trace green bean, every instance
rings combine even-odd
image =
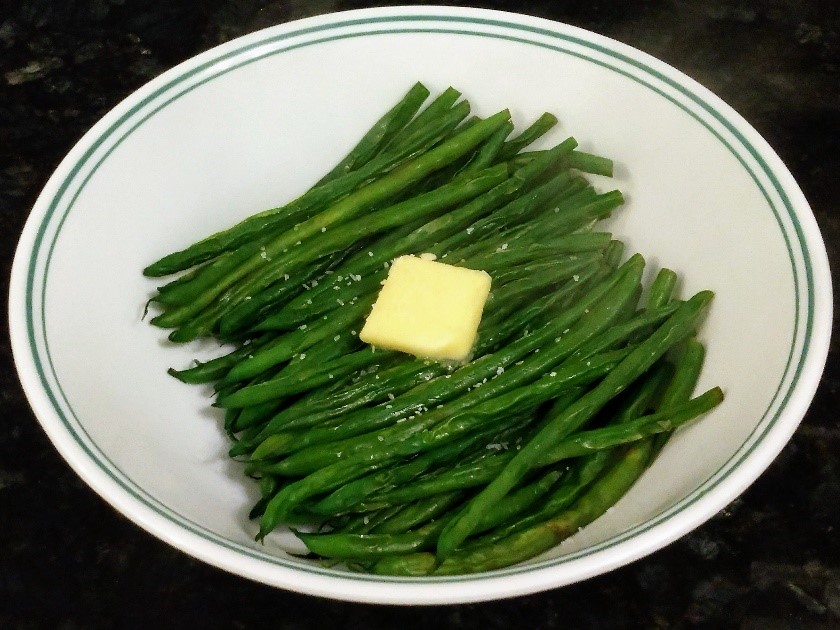
[[[521,152],[558,122],[547,112],[516,136],[507,109],[488,118],[468,117],[470,105],[451,87],[420,109],[429,92],[418,83],[375,123],[340,162],[307,191],[284,205],[261,212],[146,267],[146,275],[182,274],[157,289],[154,325],[170,329],[169,340],[180,343],[208,335],[238,347],[222,357],[169,373],[185,382],[212,383],[233,457],[242,458],[245,475],[260,484],[260,497],[248,516],[259,519],[258,541],[280,525],[317,527],[319,533],[295,532],[315,556],[359,570],[392,575],[445,575],[491,570],[536,556],[599,516],[628,490],[674,430],[720,404],[724,393],[716,387],[692,398],[704,357],[704,347],[692,337],[711,300],[712,292],[703,291],[683,302],[673,297],[678,275],[663,268],[644,291],[644,260],[637,253],[620,265],[624,246],[592,228],[625,202],[619,190],[599,194],[583,175],[614,175],[611,159],[579,150],[573,137],[549,149]],[[493,281],[470,359],[451,366],[368,346],[356,336],[395,257],[431,253],[441,262],[489,272]]]
[[[445,513],[452,507],[460,502],[463,497],[463,493],[457,491],[435,495],[408,505],[402,510],[393,516],[384,520],[371,530],[374,534],[403,534],[414,528],[421,526]]]
[[[327,300],[322,299],[313,312],[291,321],[287,311],[281,310],[269,315],[252,327],[252,333],[289,330],[302,325],[307,325],[320,316],[332,316],[336,310],[340,309],[360,296],[376,293],[381,289],[381,284],[387,274],[385,270],[380,270],[363,277],[357,275],[336,277],[345,280],[344,287],[334,283],[335,292],[325,297],[331,302],[327,305]],[[313,297],[307,301],[318,299]],[[298,311],[299,315],[303,311]]]
[[[497,475],[512,458],[515,453],[507,451],[506,452],[489,454],[477,462],[458,465],[421,478],[385,493],[372,496],[362,504],[365,510],[387,506],[403,504],[443,493],[483,486],[496,477]]]
[[[599,195],[587,203],[579,204],[558,204],[556,217],[548,224],[549,233],[558,234],[569,233],[582,228],[595,221],[605,219],[611,216],[612,212],[624,203],[623,195],[617,189]]]
[[[297,242],[320,233],[322,228],[327,228],[356,216],[376,203],[380,203],[396,194],[406,186],[423,178],[470,151],[510,117],[506,110],[494,115],[436,147],[348,195],[313,217],[295,226],[293,230],[282,233],[267,243],[259,255],[253,256],[233,269],[211,290],[204,291],[197,295],[191,303],[158,316],[152,323],[166,328],[180,325],[212,303],[213,299],[234,283],[295,246]]]
[[[675,272],[666,268],[662,268],[657,274],[650,286],[647,301],[647,308],[652,309],[667,304],[670,300],[678,278]]]
[[[431,574],[437,565],[437,561],[434,553],[423,552],[415,553],[384,556],[377,560],[375,564],[369,569],[371,573],[378,575],[382,575],[408,577],[423,577]]]
[[[230,432],[234,433],[238,433],[258,425],[265,422],[276,410],[281,401],[270,401],[270,402],[252,406],[252,407],[241,409],[234,422],[231,423]]]
[[[230,369],[234,365],[246,357],[256,349],[265,345],[277,336],[273,333],[266,333],[233,350],[229,353],[205,362],[196,362],[195,366],[182,370],[169,369],[168,373],[183,382],[192,384],[209,383],[222,378]]]
[[[328,515],[339,514],[348,510],[370,495],[383,489],[396,487],[408,482],[425,472],[436,466],[453,461],[476,446],[491,440],[506,440],[522,429],[522,420],[516,416],[500,420],[497,426],[487,428],[467,436],[401,464],[349,482],[316,503],[311,509],[318,514]]]
[[[371,534],[349,534],[344,532],[329,534],[297,534],[312,552],[327,558],[347,560],[368,560],[379,557],[407,553],[432,546],[435,537],[445,523],[445,519],[436,520],[413,531],[409,531],[414,522],[434,518],[457,502],[461,495],[457,493],[448,493],[403,509],[374,527]],[[560,476],[559,472],[551,472],[521,491],[516,497],[511,496],[496,518],[501,518],[518,513],[521,509],[539,499]],[[488,520],[487,525],[492,526],[493,520]]]
[[[402,130],[414,116],[429,95],[428,88],[417,82],[402,99],[373,125],[362,137],[345,158],[340,161],[334,168],[318,181],[316,185],[321,184],[346,174],[361,165],[368,162]]]
[[[390,519],[399,515],[405,507],[401,505],[390,506],[375,512],[368,512],[351,516],[345,518],[340,530],[334,530],[334,533],[353,534],[368,534],[382,523]]]
[[[493,543],[516,532],[547,520],[569,506],[610,463],[613,459],[613,450],[601,450],[579,458],[571,463],[569,473],[562,482],[540,506],[537,510],[517,520],[476,538],[466,544],[467,547]],[[655,398],[672,377],[673,371],[668,363],[660,363],[629,389],[620,406],[606,425],[612,426],[638,418],[651,408]],[[553,416],[561,412],[579,397],[582,392],[578,391],[569,396],[559,398],[547,415],[547,420],[541,424],[540,429],[551,420]],[[496,513],[495,509],[487,515]]]
[[[494,544],[454,553],[448,558],[443,560],[432,574],[438,575],[448,575],[481,572],[510,565],[535,556],[553,547],[599,517],[611,507],[628,491],[645,469],[649,460],[651,448],[649,440],[633,444],[623,456],[576,501],[572,508],[541,524],[514,534]]]
[[[611,177],[613,176],[613,161],[607,158],[600,156],[580,151],[574,151],[569,154],[567,158],[569,166],[578,170],[588,173]]]
[[[259,390],[267,400],[272,400],[287,397],[307,391],[348,375],[361,368],[367,368],[380,359],[387,360],[388,354],[384,352],[377,353],[368,349],[363,349],[326,363],[315,361],[310,362],[310,369],[290,369],[282,371]],[[251,389],[249,394],[257,391]],[[309,359],[308,352],[305,358]],[[289,368],[294,367],[290,363]]]
[[[482,519],[475,530],[479,533],[490,530],[518,516],[523,512],[527,510],[546,495],[551,489],[565,474],[559,470],[550,470],[534,481],[516,490],[506,497],[492,512],[488,512]]]
[[[276,464],[272,472],[285,475],[308,474],[304,478],[290,484],[275,496],[267,507],[260,524],[260,535],[264,536],[289,514],[295,511],[300,501],[326,491],[377,468],[394,459],[402,442],[415,433],[434,425],[442,419],[440,410],[433,410],[377,433],[364,435],[323,446],[316,446],[303,449]],[[641,274],[643,262],[640,256],[634,256],[600,286],[593,290],[565,314],[568,319],[558,318],[552,325],[541,331],[508,346],[502,357],[515,360],[531,343],[538,348],[543,340],[557,334],[568,321],[572,320],[594,303],[599,305],[588,319],[585,325],[566,337],[567,342],[558,344],[562,350],[553,350],[558,355],[575,350],[577,341],[582,342],[608,324],[611,317],[623,303],[621,296],[634,289]],[[529,368],[511,370],[498,376],[484,388],[471,392],[468,399],[474,404],[493,395],[485,393],[517,385],[530,376]],[[495,369],[498,365],[498,358],[488,355],[468,366],[467,379],[461,378],[461,382],[471,382],[477,372],[488,364]],[[432,398],[425,396],[427,403],[436,404],[450,389],[445,382],[435,387]],[[550,361],[533,359],[540,373]],[[552,361],[556,358],[546,353]]]
[[[381,159],[369,162],[361,173],[357,170],[337,179],[332,179],[310,189],[300,197],[283,206],[262,212],[247,219],[230,228],[217,233],[183,250],[166,256],[144,269],[144,274],[148,276],[161,276],[174,273],[205,261],[223,252],[236,248],[249,241],[266,230],[283,229],[306,217],[312,209],[334,201],[347,193],[373,175],[399,163],[409,154],[417,149],[416,144],[405,144],[402,152],[392,151]],[[411,104],[423,94],[424,87],[413,86],[403,100]]]
[[[407,437],[394,448],[395,452],[403,456],[437,447],[487,424],[500,415],[513,413],[518,409],[529,411],[543,403],[578,387],[587,386],[608,374],[629,353],[630,349],[622,349],[583,359],[567,359],[537,380],[524,386],[499,394],[495,393],[479,404],[453,412],[444,420],[426,429]]]
[[[593,262],[598,258],[594,255],[584,255],[577,258],[528,266],[522,269],[516,268],[496,276],[502,287],[514,280],[521,280],[500,298],[493,297],[487,308],[487,323],[501,319],[511,310],[517,308],[524,298],[516,292],[528,294],[533,292],[533,286],[544,286],[547,278],[552,278],[561,281],[572,276],[576,278],[575,282],[588,277],[594,272]],[[354,353],[343,355],[330,362],[324,362],[320,356],[316,362],[307,352],[307,359],[312,367],[307,370],[285,370],[272,379],[270,386],[266,385],[261,386],[261,390],[270,390],[272,399],[303,392],[351,373],[356,370],[381,361],[394,354],[367,348]],[[506,328],[501,321],[496,329],[497,335],[487,339],[481,338],[475,352],[481,355],[489,342],[496,340]],[[495,313],[491,307],[497,303],[507,308],[502,313]],[[230,382],[240,377],[234,370],[225,382]],[[560,297],[562,293],[558,292],[553,297]],[[499,291],[498,289],[493,291],[494,297]]]
[[[513,259],[520,261],[528,260],[527,250],[531,247],[548,245],[540,241],[549,233],[558,239],[558,246],[563,247],[562,238],[571,234],[554,230],[553,224],[558,221],[551,213],[550,206],[575,209],[586,205],[589,212],[609,213],[623,201],[620,195],[609,194],[600,198],[591,190],[578,190],[574,180],[570,180],[566,173],[562,173],[506,206],[506,213],[488,216],[472,225],[465,233],[477,236],[465,246],[460,245],[465,236],[457,234],[431,248],[432,253],[438,254],[442,260],[451,264],[467,261],[474,266],[493,269]]]
[[[672,303],[655,309],[641,311],[630,318],[615,325],[601,335],[592,339],[578,349],[572,356],[584,358],[618,347],[635,338],[644,339],[649,331],[679,309],[679,303]],[[634,304],[631,299],[628,304]]]
[[[294,532],[313,553],[325,557],[342,560],[367,559],[395,554],[406,553],[433,545],[435,539],[445,521],[434,521],[417,530],[401,534],[346,534],[342,533],[330,534],[308,534],[300,532]]]
[[[305,268],[300,270],[294,277],[283,277],[256,294],[248,296],[252,299],[244,299],[238,304],[221,309],[217,324],[219,337],[229,339],[247,330],[249,335],[253,334],[252,328],[261,319],[299,297],[305,300],[308,292],[322,280],[327,272],[342,260],[346,252],[337,252],[319,260],[313,261]]]
[[[444,183],[456,180],[466,167],[498,134],[508,135],[513,125],[509,122],[501,126],[469,155],[464,156],[420,182],[406,189],[401,196],[408,198],[420,194],[437,187]],[[479,122],[482,118],[473,116],[462,123],[453,133],[459,132]],[[485,164],[490,167],[493,164]]]
[[[322,393],[302,399],[279,412],[251,443],[240,443],[231,448],[231,456],[240,455],[256,447],[260,441],[279,431],[313,426],[348,413],[365,405],[382,401],[388,395],[397,396],[415,386],[447,372],[446,366],[421,360],[405,360],[388,369],[371,374],[333,393]],[[481,324],[475,354],[480,356],[497,348],[508,339],[565,300],[571,299],[587,280],[593,276],[593,272],[581,272],[579,282],[571,281],[551,294],[523,305],[522,300],[530,294],[528,285],[523,286],[522,295],[504,295],[504,305],[513,305],[514,312],[491,310]],[[379,355],[381,361],[388,361],[395,354],[372,350],[362,350],[323,366],[321,376],[339,373],[345,369],[348,363],[362,363]],[[540,279],[538,286],[542,286],[545,279]]]
[[[664,432],[671,431],[685,423],[709,411],[722,402],[723,394],[719,387],[715,387],[688,402],[664,408],[659,412],[617,425],[575,433],[558,443],[542,456],[537,466],[548,466],[564,459],[582,456],[594,451],[610,448],[623,444],[643,439]]]
[[[456,176],[459,179],[481,170],[499,162],[498,158],[508,135],[513,131],[514,127],[512,122],[502,126],[492,135],[487,140],[471,158]]]
[[[553,114],[546,112],[541,115],[537,120],[516,137],[505,143],[499,154],[498,159],[503,160],[511,159],[525,147],[531,144],[546,133],[556,125],[558,120]]]
[[[373,573],[381,575],[396,575],[409,576],[466,574],[492,570],[515,564],[538,555],[553,547],[599,517],[625,494],[646,468],[650,454],[650,442],[641,442],[630,447],[616,463],[583,494],[571,508],[552,519],[515,533],[496,542],[457,551],[440,563],[432,553],[416,553],[383,555],[372,568]]]
[[[395,396],[415,386],[446,372],[446,368],[438,364],[426,364],[422,361],[408,361],[350,384],[339,391],[324,395],[318,392],[279,412],[249,444],[234,445],[230,452],[232,456],[239,455],[252,450],[263,440],[275,433],[286,430],[316,426],[334,418],[340,417],[369,403],[383,400],[389,394]]]
[[[554,201],[573,183],[573,179],[566,173],[562,173],[547,182],[515,198],[497,212],[482,218],[460,232],[454,234],[431,247],[430,251],[438,255],[442,260],[447,258],[453,250],[458,250],[458,260],[470,258],[489,247],[493,250],[500,246],[497,235],[502,229],[517,225],[537,215],[548,204]],[[464,242],[470,246],[463,248]]]
[[[523,448],[500,475],[478,495],[469,502],[462,512],[448,526],[438,539],[438,557],[444,559],[454,551],[474,530],[478,521],[501,498],[511,489],[542,455],[561,439],[587,421],[612,398],[645,371],[670,348],[690,335],[712,298],[711,292],[700,292],[682,305],[672,316],[618,365],[606,378],[557,417]]]
[[[424,525],[417,530],[409,531],[416,521],[422,522],[436,517],[461,499],[460,493],[446,493],[412,505],[383,520],[370,530],[371,534],[359,534],[343,532],[328,534],[304,534],[298,535],[312,552],[327,558],[365,560],[397,553],[406,553],[433,545],[435,537],[445,523],[445,519],[440,519]],[[507,500],[495,519],[503,519],[516,514],[540,498],[562,474],[556,471],[547,474]],[[489,518],[485,525],[492,526],[495,521]]]
[[[700,342],[693,338],[686,341],[676,362],[675,374],[667,389],[663,392],[660,405],[664,407],[678,404],[689,399],[697,384],[705,357],[705,348]],[[664,431],[658,435],[654,441],[654,453],[658,454],[670,437],[672,431]]]
[[[456,210],[438,217],[406,234],[401,232],[390,235],[362,250],[359,254],[352,257],[314,290],[294,301],[272,316],[273,326],[293,327],[335,307],[332,291],[342,277],[367,276],[379,269],[397,255],[422,251],[438,242],[444,250],[441,254],[466,241],[472,241],[470,225],[477,217],[493,211],[512,197],[537,175],[571,148],[573,142],[568,140],[551,151],[547,151],[540,159],[513,173],[511,178]],[[494,217],[504,217],[514,212],[521,204],[509,204],[493,213]]]
[[[296,374],[306,370],[300,365],[322,365],[327,361],[353,348],[359,341],[351,335],[337,335],[338,339],[330,339],[328,343],[321,343],[309,348],[305,354],[296,355],[285,367],[275,374],[268,372],[249,384],[249,386],[263,385],[268,382],[275,383],[280,379],[294,380]],[[243,408],[234,426],[234,430],[238,432],[257,426],[265,426],[271,417],[275,415],[285,396],[290,396],[294,391],[282,396],[278,396],[265,402]],[[323,375],[323,384],[328,383],[339,376],[327,373]]]
[[[264,261],[261,268],[224,292],[217,300],[215,304],[184,325],[170,337],[174,341],[184,341],[210,333],[225,314],[247,302],[273,284],[294,274],[315,260],[359,245],[359,234],[365,234],[367,238],[397,226],[436,214],[487,191],[508,178],[507,166],[501,165],[480,172],[463,181],[446,184],[423,195],[411,198],[358,219],[344,220],[337,228],[327,231],[327,226],[322,226],[318,238],[305,239],[281,254],[269,254],[268,243],[262,246],[259,255]],[[272,328],[263,324],[259,328],[263,330]]]
[[[422,135],[427,127],[448,113],[462,94],[451,86],[444,90],[424,109],[418,113],[416,117],[399,130],[384,148],[384,153],[399,152],[400,146],[416,146],[417,142],[416,138]]]
[[[197,292],[210,288],[222,279],[229,271],[233,267],[259,252],[276,234],[276,230],[266,230],[262,233],[255,235],[251,240],[238,246],[235,250],[229,251],[211,260],[199,269],[170,283],[159,288],[159,293],[152,299],[167,308],[174,308],[187,305],[192,301]]]
[[[540,506],[537,510],[511,523],[505,524],[482,536],[478,536],[465,544],[464,549],[495,543],[513,534],[548,520],[570,506],[601,474],[615,459],[613,450],[600,450],[590,455],[573,460],[569,473]],[[496,513],[495,509],[482,517],[482,524]],[[476,529],[476,533],[480,533],[482,529],[480,524]],[[506,497],[500,504],[510,497]]]
[[[585,286],[597,278],[604,265],[598,268],[591,268],[581,271],[576,280],[574,277],[557,287],[546,295],[532,300],[536,292],[548,289],[541,280],[535,277],[528,281],[522,281],[516,286],[511,286],[509,291],[501,291],[498,298],[494,298],[495,306],[479,329],[479,333],[475,354],[481,356],[488,352],[494,351],[517,334],[527,331],[528,327],[537,328],[546,323],[552,313],[559,312],[585,291]]]
[[[286,334],[258,350],[243,361],[234,366],[225,378],[225,383],[235,382],[251,378],[290,359],[296,354],[300,354],[319,341],[334,335],[353,335],[352,331],[346,332],[350,324],[359,323],[364,314],[368,312],[376,296],[364,296],[354,304],[350,304],[337,315],[320,322],[316,325]],[[243,388],[228,396],[220,396],[216,404],[221,407],[245,407],[277,398],[272,380],[267,382]]]
[[[592,154],[577,150],[568,154],[564,161],[564,165],[586,173],[612,177],[614,168],[613,161],[608,158]],[[511,159],[513,166],[517,167],[526,164],[531,160],[542,154],[542,151],[530,151],[517,154]]]
[[[251,509],[248,516],[249,520],[253,520],[260,517],[263,513],[266,505],[270,499],[278,490],[280,486],[280,482],[276,477],[264,476],[258,481],[261,494],[261,498]]]
[[[383,467],[383,462],[356,463],[342,467],[341,475],[335,475],[333,470],[320,470],[310,475],[307,483],[303,483],[299,480],[291,482],[287,485],[269,501],[260,520],[260,530],[257,536],[257,540],[261,540],[281,522],[288,519],[305,500],[317,495],[329,492],[339,486]],[[286,509],[292,505],[294,509]]]
[[[665,406],[678,404],[689,399],[699,378],[705,356],[705,348],[698,340],[691,338],[686,341],[681,355],[676,362],[676,368],[674,377],[662,396],[661,405]]]
[[[484,388],[474,390],[460,400],[461,406],[476,404],[482,400],[541,375],[543,371],[577,349],[584,342],[608,326],[615,314],[615,307],[629,291],[637,285],[643,263],[641,257],[634,257],[598,289],[592,291],[547,326],[510,344],[503,351],[481,357],[450,375],[434,379],[395,399],[391,404],[377,410],[363,411],[334,428],[309,430],[297,443],[289,445],[288,449],[303,449],[281,462],[288,474],[305,473],[342,457],[349,458],[355,453],[367,453],[373,447],[385,447],[375,436],[352,437],[393,423],[410,414],[414,414],[444,402],[469,387],[495,376]],[[398,441],[434,422],[450,411],[444,409],[428,411],[414,419],[394,426]],[[509,369],[512,364],[550,340],[562,337],[541,356],[535,354],[515,369]],[[348,436],[352,439],[336,443],[339,448],[316,446],[322,443],[334,442]],[[566,331],[591,305],[593,309],[579,324]],[[602,298],[606,288],[608,297]]]

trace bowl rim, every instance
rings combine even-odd
[[[546,19],[493,10],[431,6],[403,6],[332,13],[278,25],[239,38],[195,56],[157,77],[122,101],[84,135],[58,167],[37,200],[23,230],[14,259],[10,286],[9,324],[16,367],[30,405],[55,447],[87,484],[120,512],[160,539],[212,565],[261,582],[299,592],[350,601],[397,604],[463,603],[520,595],[565,585],[600,574],[654,552],[700,525],[744,491],[774,459],[793,434],[815,394],[828,353],[832,314],[832,287],[826,251],[811,209],[789,171],[763,138],[741,116],[703,86],[658,59],[607,37]],[[642,526],[632,527],[593,547],[559,558],[476,575],[447,578],[390,578],[351,574],[285,560],[229,541],[168,510],[122,475],[67,416],[61,397],[42,360],[46,342],[38,337],[37,310],[40,306],[34,287],[51,230],[58,232],[53,215],[60,201],[91,176],[90,163],[107,159],[111,134],[128,132],[168,102],[183,85],[196,84],[269,55],[335,38],[363,36],[383,32],[436,31],[510,39],[587,59],[621,73],[642,72],[652,88],[708,126],[698,115],[713,117],[721,127],[713,131],[725,145],[734,139],[740,146],[730,148],[766,195],[777,195],[786,214],[776,221],[790,221],[804,259],[790,261],[807,285],[804,329],[798,363],[784,392],[785,376],[775,399],[746,442],[727,463],[687,497]],[[748,160],[754,160],[763,172],[752,173]],[[458,589],[441,589],[444,584],[458,584]],[[688,111],[686,101],[703,111]]]

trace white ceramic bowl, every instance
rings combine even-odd
[[[610,570],[656,550],[696,527],[740,494],[765,469],[788,440],[811,402],[827,355],[831,315],[831,286],[826,254],[811,211],[788,170],[756,131],[709,91],[660,61],[609,39],[558,23],[510,14],[465,9],[403,7],[326,15],[261,31],[216,48],[169,71],[129,97],[92,128],[59,166],[35,205],[21,239],[12,274],[10,312],[12,340],[20,377],[36,414],[58,450],[92,488],[133,521],[168,543],[225,570],[287,589],[341,599],[390,603],[441,603],[475,601],[522,594],[567,584]],[[728,398],[713,414],[677,432],[655,464],[611,512],[562,545],[529,563],[477,576],[427,579],[389,579],[324,568],[284,553],[295,544],[290,533],[271,536],[263,546],[254,542],[255,526],[245,518],[255,493],[225,454],[227,445],[206,392],[168,377],[165,368],[218,352],[219,348],[169,345],[162,332],[141,320],[145,300],[156,285],[139,271],[157,257],[301,192],[340,157],[363,130],[417,79],[437,90],[456,85],[483,115],[509,106],[520,127],[547,109],[561,117],[560,129],[551,139],[574,134],[586,148],[615,158],[619,166],[616,182],[630,201],[609,226],[634,251],[645,253],[650,267],[669,266],[682,274],[684,295],[708,287],[718,295],[702,332],[709,354],[700,389],[720,383]]]

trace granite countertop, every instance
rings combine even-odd
[[[409,610],[334,602],[285,592],[230,575],[191,558],[152,537],[114,511],[67,467],[34,419],[16,377],[6,334],[0,340],[0,628],[214,627],[343,628],[441,627],[464,628],[840,628],[840,543],[835,528],[840,526],[840,430],[837,423],[840,356],[835,335],[821,387],[805,420],[781,455],[748,491],[709,522],[663,550],[623,568],[579,584],[536,595],[492,603]],[[57,163],[86,130],[121,99],[164,70],[219,43],[266,26],[321,13],[383,3],[316,0],[207,0],[201,4],[180,0],[20,0],[0,8],[0,216],[4,293],[16,240],[36,196]],[[815,212],[835,270],[840,267],[840,223],[835,207],[840,194],[840,4],[833,0],[626,0],[622,2],[495,1],[473,5],[521,12],[566,22],[618,39],[665,60],[719,94],[761,132],[793,172]]]

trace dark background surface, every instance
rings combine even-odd
[[[115,512],[71,471],[56,453],[30,411],[14,372],[8,338],[4,333],[0,343],[0,628],[144,628],[148,627],[273,628],[514,628],[840,628],[840,430],[837,423],[840,358],[834,341],[822,383],[806,419],[778,459],[745,494],[708,523],[663,550],[623,568],[576,585],[536,595],[486,604],[411,609],[348,604],[302,596],[263,586],[207,566],[158,541]],[[309,15],[376,4],[332,1],[208,0],[200,4],[181,0],[8,0],[0,3],[0,246],[5,295],[15,243],[36,196],[59,161],[87,129],[119,101],[159,73],[201,51],[245,33]],[[515,11],[570,23],[617,39],[659,57],[709,87],[748,119],[777,151],[799,181],[817,216],[834,268],[840,267],[837,204],[840,188],[840,4],[835,0],[668,1],[508,2],[500,0],[473,5]]]

